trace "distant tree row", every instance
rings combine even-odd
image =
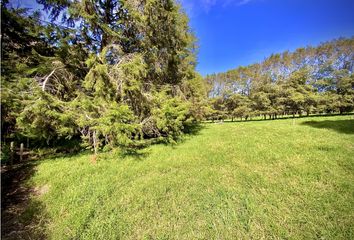
[[[96,150],[105,147],[135,148],[145,144],[150,140],[173,141],[183,133],[184,129],[202,117],[200,109],[206,94],[202,77],[195,72],[195,39],[188,25],[188,18],[179,5],[173,0],[133,0],[73,1],[51,0],[38,0],[45,8],[49,14],[50,22],[42,21],[39,12],[21,8],[12,8],[8,1],[1,1],[2,46],[1,67],[2,82],[1,91],[1,120],[2,140],[28,138],[38,142],[46,142],[53,145],[59,139],[80,138],[84,146]]]
[[[208,88],[209,104],[204,115],[210,119],[236,118],[247,119],[257,116],[274,119],[282,115],[308,115],[312,113],[341,113],[353,111],[354,107],[354,38],[349,39],[339,39],[324,43],[316,47],[300,48],[293,52],[285,52],[281,54],[274,54],[259,63],[245,67],[241,67],[222,73],[207,75],[205,78]]]

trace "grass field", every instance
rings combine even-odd
[[[32,204],[23,216],[23,220],[36,218],[50,239],[259,239],[354,239],[354,121],[352,116],[335,117],[317,117],[298,119],[275,120],[237,123],[205,124],[201,131],[175,146],[155,145],[134,156],[122,156],[117,152],[100,154],[97,164],[90,163],[90,155],[84,154],[61,158],[43,160],[36,167],[36,172],[27,184],[44,190],[32,198]]]

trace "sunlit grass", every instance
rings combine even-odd
[[[35,202],[42,205],[39,216],[47,220],[46,229],[49,238],[56,239],[241,239],[250,238],[255,239],[268,238],[291,239],[354,239],[354,121],[350,115],[341,117],[318,117],[269,121],[215,124],[205,124],[203,129],[196,135],[188,137],[185,141],[174,146],[156,145],[145,150],[139,155],[124,157],[117,152],[100,154],[97,164],[90,164],[90,155],[84,154],[62,158],[44,160],[36,167],[37,171],[29,183],[37,187],[46,186],[50,188],[48,192],[33,198]]]

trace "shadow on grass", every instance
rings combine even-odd
[[[190,135],[191,136],[199,135],[200,131],[206,127],[202,124],[198,123],[193,123],[184,127],[184,134],[174,141],[176,142],[169,142],[166,137],[161,139],[157,138],[150,138],[135,142],[126,149],[116,149],[117,151],[113,149],[107,150],[100,153],[98,159],[105,158],[116,158],[127,159],[129,158],[138,161],[142,161],[150,155],[149,146],[156,145],[163,145],[175,147],[189,139]],[[68,147],[65,145],[61,145],[55,148],[49,148],[51,147],[44,148],[40,148],[33,152],[33,158],[38,162],[50,160],[57,160],[60,158],[64,158],[76,157],[80,155],[87,155],[89,159],[93,153],[88,150],[80,149],[78,144]]]
[[[33,175],[35,173],[36,161],[28,161],[10,166],[1,166],[1,192],[2,190],[1,199],[1,239],[45,239],[44,222],[40,220],[40,216],[43,216],[43,212],[45,212],[45,208],[43,204],[38,201],[33,199],[32,196],[38,194],[38,191],[26,185],[26,181],[30,179]]]
[[[174,139],[171,141],[166,137],[145,139],[142,144],[138,144],[139,147],[135,148],[133,148],[130,150],[126,150],[122,152],[122,156],[129,157],[127,156],[140,157],[138,158],[143,157],[148,155],[149,154],[146,150],[147,150],[149,146],[156,145],[163,145],[173,147],[175,147],[184,142],[191,138],[189,137],[195,136],[200,134],[200,131],[206,127],[204,124],[198,123],[193,123],[184,127],[182,135],[178,136]]]
[[[345,120],[336,120],[316,121],[307,121],[300,124],[304,125],[311,126],[311,127],[323,129],[328,129],[333,130],[340,133],[349,134],[354,134],[354,120],[352,119],[349,119]]]
[[[232,121],[229,119],[224,119],[223,121],[219,120],[215,120],[215,121],[208,120],[203,122],[205,124],[214,124],[233,123],[245,123],[254,122],[273,121],[281,120],[294,119],[313,118],[320,117],[324,117],[343,116],[354,116],[354,113],[345,113],[341,114],[337,113],[332,113],[334,114],[313,114],[306,116],[308,115],[300,115],[302,116],[296,115],[294,118],[292,115],[280,116],[276,117],[278,118],[270,119],[267,116],[267,119],[261,118],[253,118],[246,120],[235,119]]]
[[[199,123],[194,123],[196,124],[189,125],[185,127],[184,132],[187,135],[191,136],[195,135],[199,135],[201,130],[205,128],[205,126]]]
[[[207,126],[204,125],[206,124],[197,123],[193,123],[193,124],[186,126],[185,127],[183,131],[184,134],[176,139],[175,142],[163,142],[161,143],[165,145],[174,148],[178,147],[178,145],[184,143],[189,140],[194,136],[200,135],[201,130],[205,129]]]
[[[126,150],[119,153],[118,156],[123,159],[131,158],[132,159],[136,161],[142,161],[146,159],[150,153],[147,149],[141,149],[137,150]]]

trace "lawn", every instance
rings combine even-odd
[[[90,155],[82,154],[60,158],[41,160],[36,167],[34,176],[26,183],[37,188],[38,195],[32,197],[32,203],[23,216],[25,220],[36,218],[38,223],[37,228],[45,229],[48,239],[252,239],[354,239],[354,116],[337,116],[335,117],[323,117],[245,122],[205,124],[197,134],[186,137],[184,141],[173,146],[161,145],[154,145],[136,155],[122,156],[118,151],[100,154],[97,164],[90,163]]]

